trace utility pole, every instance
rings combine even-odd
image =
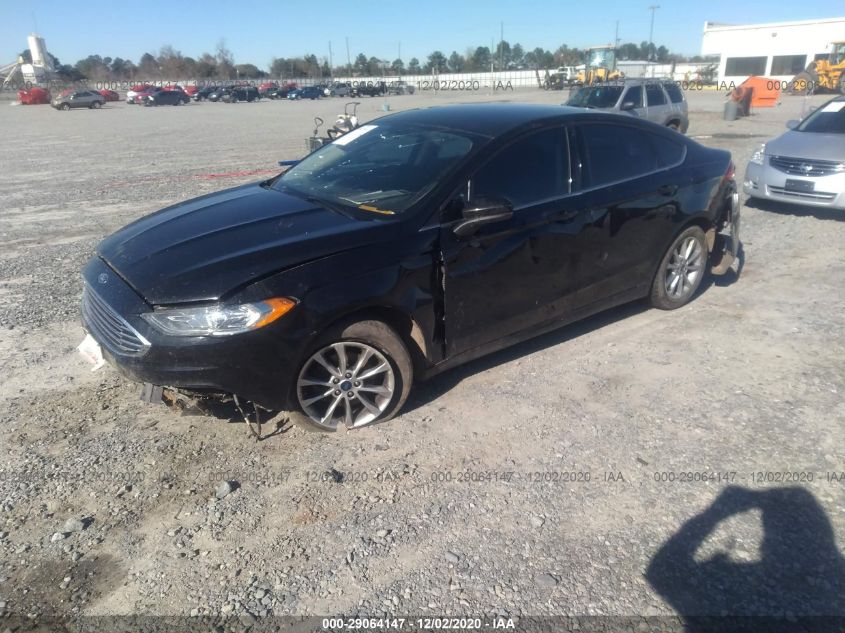
[[[503,20],[500,24],[500,40],[499,71],[501,72],[503,69]]]
[[[328,42],[329,54],[329,61],[330,73],[330,77],[333,84],[333,63],[332,46],[331,41]]]
[[[619,20],[617,20],[616,25],[614,43],[613,62],[613,66],[612,71],[615,71],[617,67],[617,58],[620,40],[619,35]]]
[[[649,39],[649,61],[653,61],[654,56],[653,49],[653,37],[654,19],[656,10],[660,8],[660,5],[651,5],[648,7],[651,12],[651,21]]]
[[[346,48],[347,56],[348,68],[348,72],[351,77],[352,74],[352,67],[349,48],[349,44],[348,35],[346,38]]]

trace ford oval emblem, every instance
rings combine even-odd
[[[102,284],[107,284],[108,280],[108,275],[105,273],[100,273],[97,278],[99,283]]]

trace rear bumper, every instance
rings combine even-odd
[[[711,261],[710,272],[715,275],[722,275],[728,272],[735,261],[740,261],[739,265],[741,270],[741,241],[740,237],[741,215],[741,204],[735,183],[731,183],[730,189],[727,194],[724,210],[716,224],[711,251]]]
[[[802,205],[845,210],[845,173],[836,174],[812,178],[793,176],[775,169],[768,165],[761,165],[754,163],[748,163],[743,182],[743,190],[745,194],[755,198]],[[813,188],[811,192],[790,191],[785,188],[787,179],[813,182]]]

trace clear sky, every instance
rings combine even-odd
[[[346,37],[353,61],[358,52],[393,61],[400,53],[405,63],[413,56],[423,61],[433,50],[464,53],[468,47],[483,46],[499,40],[500,22],[504,22],[504,39],[530,50],[538,46],[554,51],[562,43],[579,48],[613,42],[617,19],[621,43],[648,41],[651,12],[648,4],[659,4],[654,23],[654,42],[680,54],[699,54],[704,21],[739,24],[832,17],[845,14],[845,7],[838,2],[806,3],[782,0],[609,0],[597,1],[525,0],[316,0],[134,0],[0,0],[0,65],[11,62],[27,46],[26,36],[36,29],[46,40],[47,50],[69,65],[90,54],[130,59],[136,63],[144,52],[156,53],[167,43],[184,55],[195,57],[211,51],[222,37],[238,63],[253,63],[265,70],[273,57],[293,57],[311,53],[327,59],[331,40],[334,65],[346,63]]]

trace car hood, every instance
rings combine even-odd
[[[103,240],[97,248],[98,254],[148,302],[157,305],[216,300],[236,289],[281,270],[352,248],[394,239],[398,233],[399,223],[380,220],[354,219],[303,200],[257,184],[250,184],[194,199],[159,211],[136,221]]]
[[[766,144],[766,154],[820,160],[845,161],[845,135],[789,131]]]

